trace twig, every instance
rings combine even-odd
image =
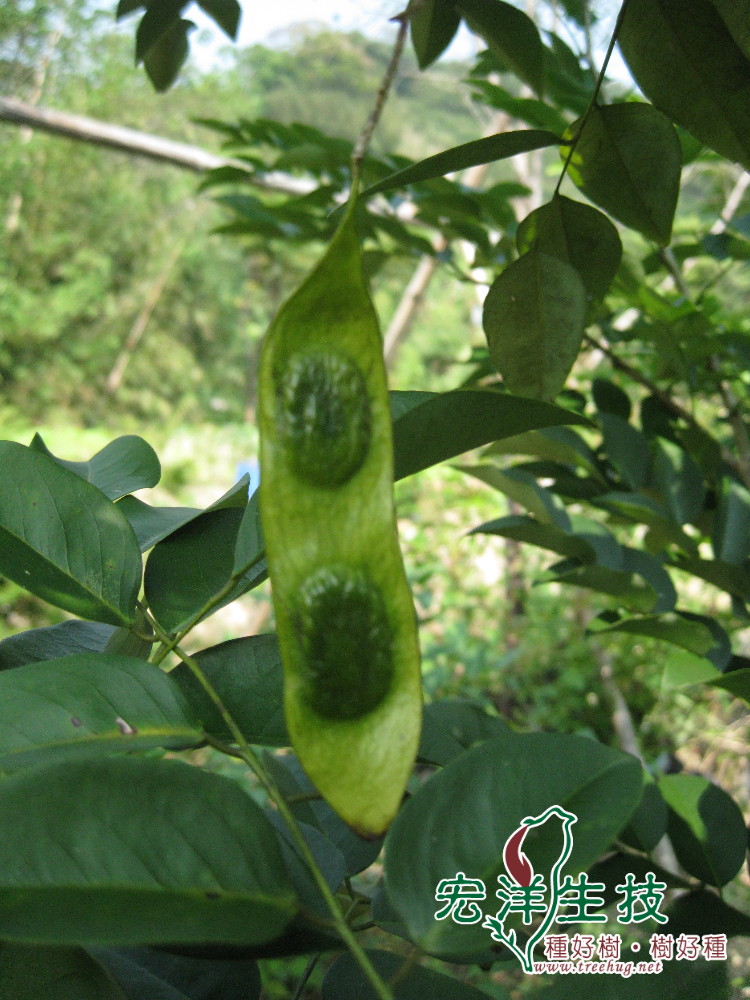
[[[399,29],[389,63],[377,93],[372,111],[355,144],[351,157],[354,182],[358,180],[362,162],[369,146],[372,136],[381,116],[391,86],[395,78],[405,43],[408,30],[408,23],[407,11],[392,19],[399,23]]]

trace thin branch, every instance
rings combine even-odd
[[[406,12],[392,19],[400,24],[390,61],[380,85],[371,114],[355,144],[351,157],[354,179],[358,181],[362,162],[369,146],[372,136],[381,116],[392,84],[397,72],[407,35],[409,22]]]

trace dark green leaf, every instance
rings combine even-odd
[[[581,468],[594,477],[604,480],[599,471],[596,457],[591,449],[576,432],[566,427],[551,427],[536,431],[531,431],[503,440],[490,446],[483,454],[484,458],[497,455],[517,454],[522,455],[535,455],[555,463],[562,463]]]
[[[375,969],[385,981],[396,980],[393,990],[394,1000],[416,1000],[421,997],[437,1000],[488,1000],[488,994],[443,973],[412,964],[408,957],[384,951],[376,951],[367,953]],[[352,1000],[355,996],[359,1000],[377,1000],[378,995],[351,954],[338,957],[326,974],[322,987],[322,1000]],[[509,995],[495,988],[492,995],[497,1000],[502,1000]]]
[[[632,490],[640,489],[647,483],[652,460],[651,452],[646,438],[634,427],[621,417],[610,412],[601,412],[599,418],[602,429],[604,449],[611,464]]]
[[[9,1000],[128,1000],[127,996],[94,958],[79,948],[54,948],[5,943],[0,946],[0,996]]]
[[[263,943],[280,934],[294,913],[294,903],[275,834],[259,806],[233,781],[171,760],[113,758],[98,761],[72,762],[25,770],[0,782],[0,935],[7,940],[54,944]]]
[[[750,58],[750,9],[748,5],[748,0],[710,0],[713,6],[717,10],[734,40],[748,58]]]
[[[641,579],[633,572],[625,570],[618,570],[599,565],[590,565],[580,566],[566,562],[552,567],[543,575],[541,582],[556,581],[590,589],[614,598],[616,605],[637,612],[646,613],[653,610],[658,598],[657,593],[651,585]]]
[[[597,505],[619,517],[623,517],[633,522],[647,524],[663,541],[654,551],[663,549],[669,541],[674,543],[685,552],[693,553],[698,551],[694,540],[667,514],[666,510],[649,497],[639,493],[629,493],[614,491],[598,496],[595,501]]]
[[[136,62],[141,62],[152,47],[156,45],[164,36],[170,33],[179,22],[183,11],[188,5],[188,0],[150,0],[145,4],[146,10],[139,24],[136,34]]]
[[[552,400],[562,388],[580,349],[587,313],[586,289],[574,268],[560,259],[534,249],[509,265],[492,284],[484,302],[483,323],[491,358],[509,390],[522,396]]]
[[[698,655],[706,655],[714,643],[710,630],[701,622],[690,620],[677,611],[672,613],[649,615],[636,618],[622,619],[610,623],[604,615],[594,619],[588,626],[589,631],[596,634],[619,632],[643,636],[671,643]]]
[[[644,771],[644,783],[641,801],[628,826],[621,834],[620,839],[637,850],[650,853],[663,837],[667,829],[668,812],[666,804],[655,782]]]
[[[668,440],[657,438],[654,443],[655,453],[652,475],[652,483],[661,493],[672,517],[678,524],[694,523],[702,511],[706,492],[700,471],[686,451]]]
[[[68,469],[98,488],[111,500],[116,500],[136,490],[156,486],[161,478],[161,467],[157,456],[152,447],[139,437],[130,435],[117,438],[98,452],[87,462],[75,462],[59,459],[50,452],[40,435],[36,434],[31,443],[31,449],[45,454],[64,468]]]
[[[495,534],[539,547],[571,559],[576,559],[582,562],[595,562],[595,552],[587,540],[549,523],[541,523],[529,517],[518,515],[511,515],[482,525],[474,529],[470,534]]]
[[[164,92],[174,83],[180,70],[186,59],[189,51],[188,34],[196,26],[193,22],[181,19],[174,22],[148,49],[143,59],[145,69],[155,89],[159,92]]]
[[[315,828],[339,851],[345,862],[346,875],[355,875],[367,868],[376,860],[382,848],[383,838],[366,839],[353,832],[319,795],[304,771],[296,755],[290,753],[282,756],[265,755],[265,760],[284,795],[289,800],[296,796],[307,797],[306,801],[291,803],[292,811],[297,818]]]
[[[630,417],[631,409],[630,399],[626,392],[613,382],[600,378],[595,378],[592,384],[592,391],[595,403],[600,413],[605,412],[615,415],[627,423]]]
[[[514,469],[502,470],[490,465],[460,467],[463,472],[474,476],[493,488],[500,491],[513,500],[522,505],[543,524],[554,525],[564,531],[570,529],[570,519],[562,503],[557,496],[537,484],[534,477],[525,472]]]
[[[244,508],[248,502],[248,476],[243,476],[234,486],[203,511],[196,508],[161,508],[153,507],[132,496],[126,496],[119,502],[118,506],[132,526],[140,545],[141,551],[146,551],[203,513],[215,510],[235,508]]]
[[[212,18],[230,39],[236,40],[241,14],[241,8],[237,0],[198,0],[200,8]]]
[[[717,587],[746,601],[750,601],[750,575],[743,569],[716,559],[711,560],[694,557],[679,557],[674,559],[673,564],[678,568],[694,575]]]
[[[750,916],[732,907],[725,902],[714,892],[705,889],[701,889],[686,894],[682,894],[671,903],[667,911],[670,920],[668,930],[676,936],[680,933],[693,934],[707,934],[724,933],[728,937],[737,936],[750,937]]]
[[[503,133],[466,143],[426,158],[395,173],[364,190],[361,197],[365,198],[377,193],[392,190],[423,181],[439,177],[477,165],[493,162],[536,149],[549,147],[560,143],[560,138],[553,133],[542,130],[523,130]]]
[[[750,493],[746,488],[735,482],[725,478],[721,483],[718,501],[718,509],[715,516],[712,529],[712,545],[716,558],[733,565],[742,566],[750,554]]]
[[[148,0],[119,0],[116,10],[116,19],[120,19],[134,12],[147,6]]]
[[[491,914],[498,908],[492,886],[501,871],[504,843],[525,817],[540,814],[554,803],[578,815],[569,867],[572,872],[587,867],[611,842],[636,809],[642,794],[641,768],[635,759],[581,737],[540,734],[525,735],[511,734],[486,741],[459,756],[418,790],[401,810],[386,840],[385,871],[388,896],[416,942],[429,953],[448,958],[487,948],[487,932],[480,925],[460,926],[448,920],[435,921],[435,892],[439,881],[460,871],[485,882],[488,896],[485,905]],[[560,850],[559,823],[556,819],[528,837],[523,849],[537,871],[548,873]]]
[[[713,679],[709,682],[713,686],[719,687],[730,692],[734,696],[742,699],[750,705],[750,668],[745,668],[728,672],[717,678]]]
[[[500,62],[534,90],[539,97],[544,92],[544,47],[535,24],[523,11],[502,0],[460,0],[456,5],[474,32],[482,36]]]
[[[507,731],[507,725],[500,717],[490,715],[479,705],[466,700],[441,699],[426,706],[423,713],[423,724],[418,758],[429,763],[443,766],[470,747]]]
[[[125,949],[102,949],[95,952],[96,957],[107,967],[120,984],[129,1000],[261,1000],[261,976],[256,962],[238,959],[225,960],[185,956],[147,948],[129,948]]]
[[[532,212],[519,226],[516,239],[519,252],[524,253],[535,247],[542,252],[556,257],[571,265],[578,274],[591,298],[600,299],[605,295],[619,267],[622,254],[622,245],[616,229],[606,216],[592,207],[558,195],[549,202]]]
[[[714,961],[700,961],[694,962],[681,960],[663,963],[662,972],[657,975],[634,975],[628,979],[616,974],[597,974],[595,1000],[730,1000],[731,993],[727,976],[726,963]],[[581,985],[577,976],[556,976],[551,986],[528,993],[528,1000],[581,1000]],[[642,950],[636,953],[622,949],[621,960],[637,962],[647,958]]]
[[[230,508],[207,511],[155,546],[146,562],[145,591],[149,606],[163,627],[174,632],[210,604],[207,615],[231,602],[266,579],[266,567],[264,559],[258,559],[244,574],[239,571],[248,563],[236,566],[236,546],[242,541],[242,557],[250,550],[243,540],[246,532],[251,533],[255,515],[249,506],[245,510]],[[248,520],[244,520],[246,510],[250,512]]]
[[[655,613],[671,612],[674,608],[677,601],[677,593],[671,577],[664,567],[663,561],[651,554],[642,550],[623,546],[622,551],[623,557],[622,566],[624,570],[638,575],[652,587],[658,598],[651,609]]]
[[[746,126],[750,116],[750,64],[746,48],[748,39],[747,10],[737,3],[735,14],[739,22],[744,21],[742,32],[735,38],[714,4],[708,0],[691,0],[688,16],[682,5],[666,0],[631,0],[618,35],[621,50],[641,90],[661,109],[705,144],[729,159],[750,167],[750,135]]]
[[[550,131],[561,135],[567,126],[567,121],[558,109],[536,99],[515,97],[503,88],[484,80],[468,80],[475,93],[475,99],[492,107],[505,111],[510,117],[528,123],[531,127]]]
[[[426,0],[415,8],[410,18],[411,39],[420,69],[425,69],[439,57],[451,42],[461,22],[452,0]]]
[[[585,195],[620,221],[664,246],[669,243],[679,188],[682,157],[680,144],[674,127],[666,116],[648,104],[628,103],[592,108],[570,161],[569,172],[571,178]],[[569,139],[576,133],[579,123],[574,123],[565,135]],[[567,160],[568,148],[562,147],[561,156]]]
[[[584,418],[565,409],[543,402],[491,391],[459,391],[441,394],[425,392],[391,392],[391,407],[394,429],[394,478],[400,479],[492,441],[517,435],[523,431],[564,424],[587,424]]]
[[[81,654],[20,667],[0,673],[0,770],[8,772],[44,761],[65,757],[147,749],[152,747],[183,748],[203,743],[203,736],[195,714],[171,678],[157,667],[138,659],[100,654]]]
[[[732,880],[742,866],[747,845],[747,833],[742,814],[732,798],[724,791],[701,776],[687,774],[666,775],[659,780],[658,787],[669,808],[668,833],[679,862],[686,871],[703,882],[720,887]]]
[[[85,618],[117,625],[132,623],[142,572],[141,555],[132,529],[120,512],[99,490],[44,455],[12,442],[2,441],[0,447],[0,530],[0,573],[52,604]]]
[[[27,630],[0,641],[0,670],[7,669],[78,653],[102,652],[116,630],[112,626],[98,623],[69,620],[56,625],[43,628]]]
[[[194,658],[249,743],[270,746],[289,746],[289,740],[284,719],[283,702],[283,680],[281,660],[276,634],[270,634],[234,639],[194,654]],[[169,675],[181,689],[207,732],[220,740],[233,740],[219,711],[185,664],[180,664]]]

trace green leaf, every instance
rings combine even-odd
[[[647,439],[634,427],[621,417],[610,412],[600,412],[599,419],[603,434],[603,446],[609,460],[612,465],[632,490],[640,490],[648,480],[652,459]]]
[[[716,559],[711,560],[694,557],[676,557],[671,563],[677,568],[694,575],[717,587],[746,601],[750,601],[750,575],[743,569]]]
[[[303,769],[298,757],[291,752],[282,756],[265,755],[264,759],[280,789],[290,803],[292,811],[295,817],[321,833],[330,844],[334,845],[344,861],[346,875],[355,875],[369,867],[377,858],[382,848],[383,837],[363,838],[353,831],[323,799],[316,795],[316,789]],[[303,799],[294,803],[294,797]],[[338,882],[331,887],[336,888]]]
[[[230,603],[266,578],[266,562],[260,558],[246,574],[237,576],[235,564],[235,550],[243,523],[245,511],[235,508],[207,511],[155,546],[147,560],[145,576],[145,593],[150,608],[163,627],[170,631],[177,631],[211,603],[209,614]]]
[[[460,926],[448,920],[435,920],[435,892],[439,881],[460,871],[486,882],[488,911],[493,914],[497,908],[493,887],[497,875],[503,871],[502,856],[505,843],[526,816],[537,815],[556,803],[578,816],[568,871],[579,871],[591,864],[623,828],[640,801],[642,792],[641,767],[633,758],[581,737],[544,734],[510,734],[491,739],[465,752],[428,781],[403,806],[386,840],[385,873],[388,896],[414,940],[427,952],[447,959],[487,948],[487,933],[480,925]],[[551,821],[523,846],[536,871],[548,873],[560,850],[559,821]]]
[[[188,5],[188,0],[150,0],[145,4],[146,10],[139,24],[136,34],[136,63],[143,61],[149,50],[157,44],[163,37],[171,32],[179,21],[184,10]]]
[[[541,97],[544,90],[544,47],[535,24],[524,12],[502,0],[460,0],[456,5],[467,21],[471,29],[486,41],[491,51],[501,63],[527,84]]]
[[[189,49],[188,34],[196,25],[190,21],[181,19],[176,21],[148,49],[143,59],[144,66],[154,88],[159,92],[164,92],[174,83],[187,57]]]
[[[663,540],[658,549],[664,548],[667,542],[672,542],[681,548],[684,552],[693,553],[697,552],[697,544],[667,513],[662,506],[643,494],[614,491],[597,496],[595,502],[597,506],[609,511],[619,517],[623,517],[633,522],[646,524]],[[623,465],[626,460],[623,453]]]
[[[483,323],[492,362],[502,376],[509,391],[528,397],[551,399],[561,390],[580,349],[587,313],[586,290],[576,271],[561,259],[534,249],[509,265],[492,284],[484,302]]]
[[[474,99],[490,106],[506,112],[511,118],[526,122],[533,128],[548,130],[557,134],[562,134],[567,126],[567,120],[557,108],[536,99],[515,97],[503,88],[484,80],[469,79],[468,82],[474,91]]]
[[[733,670],[709,681],[712,686],[718,687],[728,691],[734,696],[742,699],[750,705],[750,669],[746,668],[743,669]]]
[[[117,508],[96,488],[47,457],[13,442],[1,441],[0,446],[0,469],[7,471],[0,478],[0,572],[30,592],[56,606],[85,618],[117,625],[129,625],[133,620],[142,571],[141,556],[132,529]]]
[[[666,804],[660,793],[657,785],[648,773],[644,772],[643,777],[644,783],[641,801],[628,826],[620,835],[620,839],[637,850],[649,853],[653,850],[667,831],[668,812]]]
[[[750,11],[747,0],[710,0],[713,7],[717,10],[733,39],[748,58],[750,57]]]
[[[209,15],[231,40],[236,40],[241,14],[241,8],[237,0],[198,0],[200,8]]]
[[[596,377],[592,384],[592,393],[599,413],[609,413],[618,417],[627,423],[631,413],[631,405],[630,398],[624,390],[614,383],[606,379]]]
[[[424,0],[414,11],[410,18],[411,39],[420,69],[424,69],[436,61],[452,41],[460,24],[460,19],[451,0]]]
[[[294,901],[275,834],[262,811],[234,781],[175,761],[131,758],[111,758],[98,761],[72,762],[25,770],[0,782],[0,936],[7,940],[61,945],[88,944],[263,943],[280,934],[294,913]]]
[[[157,456],[152,447],[139,437],[131,435],[120,437],[111,442],[98,452],[87,462],[73,462],[58,458],[50,452],[40,435],[36,433],[29,448],[51,458],[57,463],[98,488],[111,500],[117,500],[133,491],[156,486],[161,478],[161,467]]]
[[[742,814],[732,798],[720,788],[701,776],[688,774],[666,775],[658,781],[658,787],[669,808],[668,832],[678,860],[685,870],[703,882],[720,887],[732,880],[742,866],[747,845],[747,834]]]
[[[48,760],[84,754],[89,755],[154,748],[183,748],[203,743],[203,735],[196,716],[172,679],[158,668],[140,659],[99,654],[80,654],[20,667],[0,673],[0,770],[9,772]]]
[[[95,959],[81,948],[53,948],[5,943],[0,945],[0,996],[11,1000],[128,1000],[126,995]]]
[[[516,240],[519,251],[523,254],[535,247],[544,253],[559,258],[574,268],[592,299],[601,299],[605,295],[619,267],[622,255],[622,245],[617,230],[607,217],[592,207],[556,194],[552,200],[534,211],[521,222],[517,231]]]
[[[750,492],[743,486],[725,477],[721,482],[718,499],[718,507],[712,527],[712,544],[715,557],[729,564],[742,566],[750,555]]]
[[[474,476],[493,488],[502,492],[511,499],[522,505],[543,524],[556,526],[564,531],[570,528],[570,520],[564,506],[557,496],[537,484],[536,479],[528,473],[515,469],[501,470],[489,464],[469,467],[459,467],[461,471]]]
[[[623,223],[663,246],[669,243],[679,189],[682,154],[676,131],[667,117],[651,106],[643,103],[628,103],[592,108],[571,158],[569,168],[571,178],[587,197]],[[577,121],[568,130],[565,138],[572,139],[580,125]],[[560,152],[564,160],[568,157],[567,147],[563,147]]]
[[[676,936],[680,933],[695,934],[714,934],[718,932],[725,933],[727,937],[738,936],[750,937],[750,916],[739,911],[726,903],[714,892],[704,889],[700,889],[692,892],[679,895],[670,905],[666,911],[669,918],[668,930]]]
[[[94,953],[121,985],[129,1000],[261,1000],[261,975],[255,961],[195,957],[146,948],[97,949]]]
[[[730,1000],[731,995],[727,975],[726,963],[714,961],[680,961],[664,962],[662,972],[657,975],[634,975],[628,979],[616,974],[600,974],[596,976],[596,1000]],[[581,984],[576,976],[556,976],[551,986],[529,993],[527,1000],[581,1000]],[[637,962],[647,959],[643,951],[635,953],[622,948],[621,960]]]
[[[628,5],[618,36],[621,51],[640,88],[654,104],[712,149],[729,159],[750,167],[750,135],[746,126],[750,115],[750,63],[747,52],[747,8],[737,3],[735,14],[742,32],[735,38],[713,3],[708,0],[691,0],[688,16],[682,5],[676,5],[668,0],[633,0]]]
[[[635,572],[626,569],[618,570],[600,565],[592,565],[578,566],[565,562],[552,567],[542,577],[540,582],[554,581],[573,585],[596,591],[614,598],[617,605],[641,613],[652,611],[658,599],[658,595],[650,583],[638,578]]]
[[[706,492],[700,471],[688,453],[672,442],[662,438],[656,438],[654,442],[655,454],[652,475],[652,484],[660,491],[673,518],[678,524],[695,523],[703,508]]]
[[[0,641],[0,671],[42,661],[78,653],[102,652],[116,630],[111,625],[73,620],[69,620],[56,625],[21,632]]]
[[[391,404],[394,432],[394,476],[397,480],[496,440],[515,436],[525,431],[565,424],[588,424],[584,417],[548,403],[491,391],[473,391],[459,390],[441,394],[426,392],[391,392]]]
[[[161,508],[153,507],[132,496],[123,497],[118,506],[132,526],[138,540],[141,551],[146,551],[203,513],[215,510],[237,508],[244,508],[248,502],[248,477],[244,476],[217,500],[203,511],[197,508]]]
[[[559,136],[544,130],[522,130],[502,133],[466,143],[434,155],[398,171],[364,190],[360,197],[365,198],[374,194],[404,187],[408,185],[439,177],[477,165],[493,162],[537,149],[553,146],[560,142]]]
[[[454,699],[442,699],[425,706],[418,759],[432,764],[443,766],[472,746],[508,731],[506,723],[500,717],[490,715],[479,705],[466,700]]]
[[[472,530],[471,534],[490,534],[497,535],[536,546],[568,558],[586,562],[593,562],[596,558],[594,550],[587,540],[551,524],[543,523],[522,515],[511,515],[484,524]]]
[[[194,654],[194,658],[247,740],[252,744],[271,746],[289,746],[290,742],[285,723],[283,707],[283,679],[280,653],[276,634],[268,634],[234,639]],[[218,739],[231,741],[233,737],[217,708],[185,663],[181,663],[169,675],[183,692],[206,732]]]
[[[606,482],[600,473],[596,457],[591,449],[576,432],[566,427],[551,427],[536,431],[530,431],[503,440],[490,446],[483,454],[483,458],[513,454],[538,456],[556,463],[562,463],[583,469],[592,476]]]
[[[701,656],[706,655],[715,643],[710,630],[703,623],[684,617],[679,611],[665,614],[649,615],[636,618],[620,619],[610,622],[606,615],[601,615],[590,623],[587,631],[598,635],[612,632],[623,632],[668,642]]]
[[[408,957],[384,951],[370,951],[368,956],[379,975],[387,982],[395,979],[393,990],[394,1000],[411,1000],[428,997],[433,1000],[487,1000],[488,995],[472,986],[443,973],[414,964]],[[346,954],[337,958],[327,972],[322,985],[322,1000],[350,1000],[355,997],[359,1000],[377,1000],[378,995],[351,954]],[[492,996],[499,1000],[509,1000],[509,996],[504,990],[493,989]]]
[[[147,6],[148,0],[119,0],[116,10],[116,19],[118,20],[134,12]]]

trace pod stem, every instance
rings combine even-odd
[[[163,646],[164,653],[174,651],[186,665],[219,712],[238,749],[238,757],[243,760],[256,776],[283,819],[331,914],[333,926],[343,940],[372,986],[380,1000],[393,1000],[392,991],[380,977],[353,933],[311,851],[284,796],[265,768],[260,758],[249,743],[221,698],[200,667],[196,659],[181,649],[178,637],[170,637],[147,610],[146,617]]]

